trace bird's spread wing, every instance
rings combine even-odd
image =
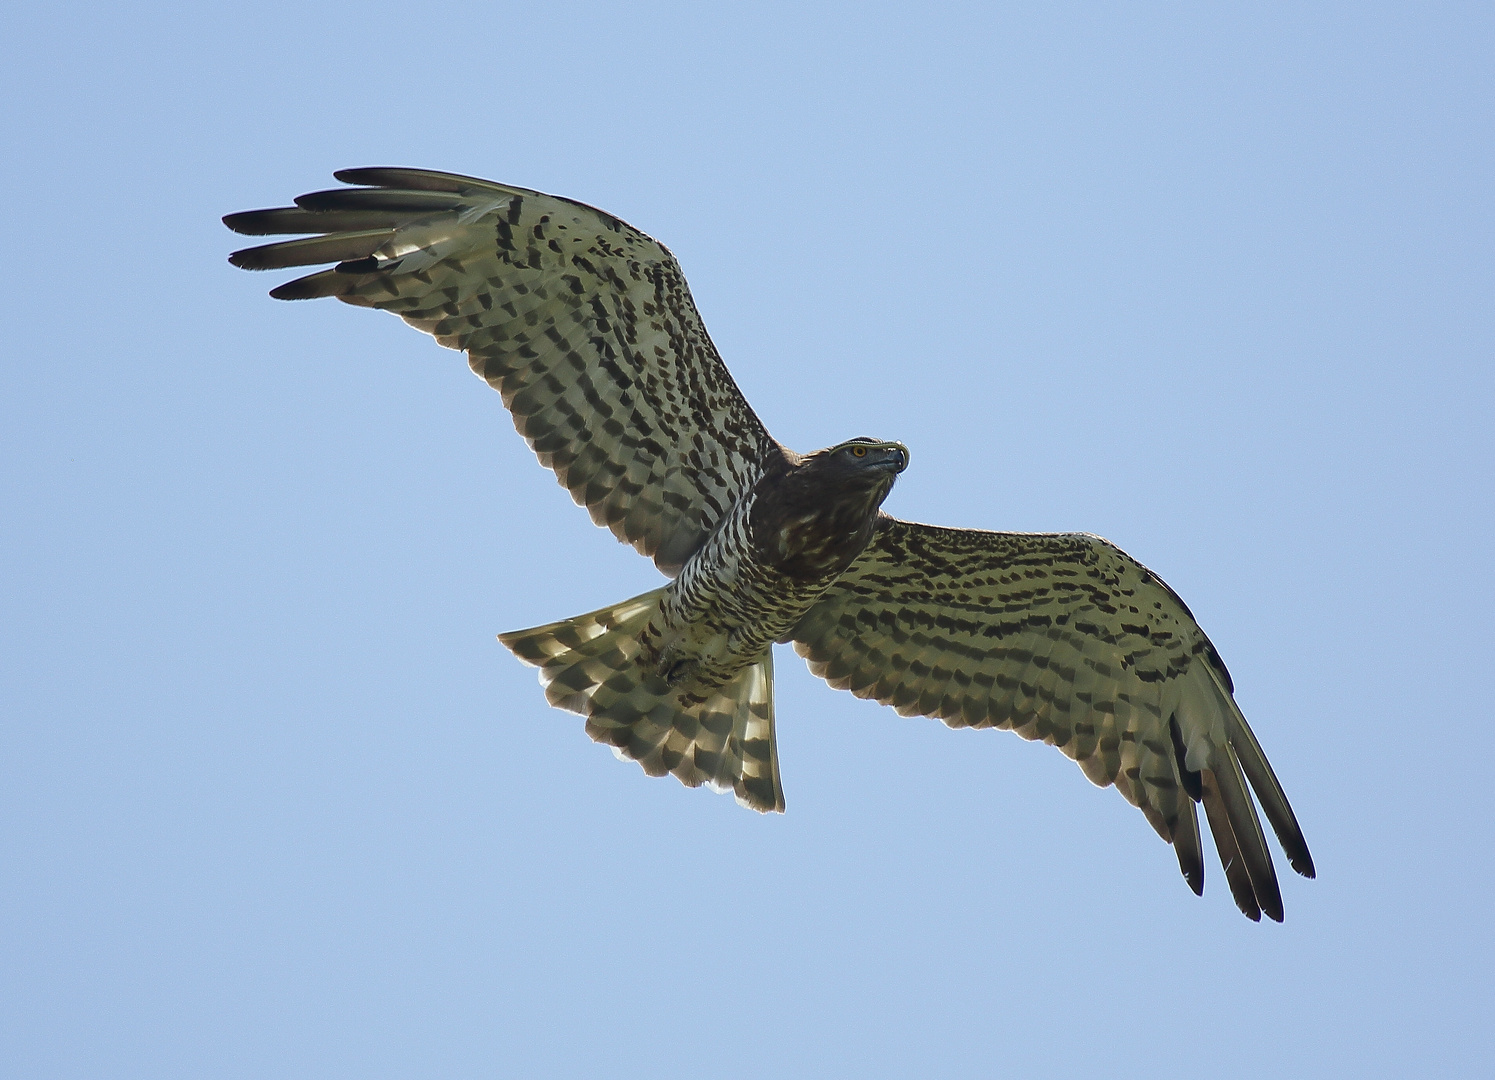
[[[883,518],[869,548],[791,633],[796,649],[831,686],[893,706],[902,714],[936,716],[952,727],[999,727],[1058,746],[1098,785],[1114,784],[1175,847],[1184,875],[1196,892],[1203,891],[1203,867],[1195,802],[1202,802],[1236,902],[1249,917],[1282,919],[1281,898],[1272,863],[1247,787],[1248,779],[1296,871],[1313,877],[1311,857],[1286,797],[1235,702],[1228,672],[1185,605],[1164,582],[1112,544],[1089,534],[1026,534],[947,529]]]
[[[233,214],[223,220],[235,231],[251,235],[316,234],[236,252],[230,261],[247,269],[274,269],[336,262],[338,266],[281,285],[271,295],[285,300],[335,295],[346,303],[390,310],[448,347],[467,351],[473,370],[500,391],[522,436],[596,521],[674,575],[743,491],[757,478],[763,456],[776,446],[735,385],[705,330],[675,258],[663,245],[604,212],[570,200],[457,175],[420,170],[379,168],[339,171],[336,179],[357,186],[301,196],[294,207]]]

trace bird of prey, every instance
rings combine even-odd
[[[1283,790],[1236,703],[1226,667],[1182,600],[1159,577],[1103,538],[1087,534],[1032,534],[945,528],[894,519],[879,509],[910,457],[902,444],[860,436],[806,455],[778,444],[745,401],[712,343],[674,257],[663,245],[608,213],[566,198],[454,174],[403,168],[364,168],[334,174],[346,187],[302,195],[293,206],[228,215],[224,224],[243,235],[302,235],[235,252],[229,261],[253,271],[336,264],[273,289],[280,300],[325,297],[393,312],[444,346],[466,352],[473,371],[500,393],[521,435],[594,521],[653,561],[671,581],[658,589],[575,618],[499,636],[518,658],[537,667],[550,704],[585,717],[587,734],[654,774],[734,792],[739,803],[762,812],[784,810],[775,743],[771,646],[789,641],[829,685],[953,727],[1001,728],[1059,747],[1097,785],[1114,785],[1174,848],[1185,880],[1202,894],[1204,871],[1196,804],[1202,804],[1236,904],[1251,919],[1283,917],[1280,891],[1248,782],[1295,870],[1312,878],[1312,859]]]

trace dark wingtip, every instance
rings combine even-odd
[[[337,170],[333,174],[334,179],[343,183],[365,186],[374,186],[378,184],[378,180],[366,178],[372,175],[376,175],[392,171],[386,167],[363,167]]]
[[[1183,875],[1187,883],[1196,896],[1203,896],[1204,890],[1204,883],[1202,869],[1198,872],[1185,872]]]
[[[1311,855],[1305,849],[1298,855],[1292,855],[1289,860],[1293,870],[1303,877],[1309,879],[1317,878],[1315,868]]]
[[[325,232],[337,227],[333,224],[323,227],[308,220],[308,216],[296,207],[279,207],[238,212],[223,216],[221,220],[229,229],[242,235],[258,236]]]
[[[308,293],[296,287],[299,283],[300,279],[296,281],[287,283],[270,290],[268,295],[272,298],[279,300],[298,300],[315,298],[316,294]]]
[[[334,270],[325,270],[314,274],[291,280],[270,291],[269,295],[276,300],[301,300],[340,295],[356,283],[344,275],[338,275]]]
[[[345,169],[334,172],[334,178],[343,183],[368,187],[388,186],[424,191],[458,193],[471,186],[488,187],[489,183],[480,179],[434,170],[384,166]]]
[[[1262,912],[1274,922],[1282,923],[1284,918],[1284,911],[1280,895],[1273,893],[1267,896],[1261,904]]]

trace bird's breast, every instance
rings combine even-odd
[[[815,514],[795,514],[780,523],[782,531],[766,537],[750,525],[751,501],[735,507],[667,589],[657,634],[649,635],[657,644],[646,661],[691,674],[687,683],[682,681],[681,692],[693,699],[725,683],[795,625],[843,570],[835,536],[827,532]],[[788,570],[775,550],[781,540],[792,554]]]

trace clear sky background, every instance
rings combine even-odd
[[[1490,698],[1495,11],[1487,4],[576,5],[307,3],[254,5],[10,5],[0,17],[4,234],[0,650],[0,1072],[18,1078],[634,1076],[1489,1076],[1495,1069]],[[653,567],[594,528],[517,438],[499,400],[452,354],[385,314],[265,296],[285,276],[233,270],[221,216],[331,185],[331,170],[374,163],[445,168],[560,193],[606,208],[670,245],[739,384],[775,436],[801,450],[864,434],[905,441],[913,457],[887,509],[936,524],[1102,533],[1166,577],[1216,642],[1309,838],[1320,879],[1282,874],[1287,923],[1254,925],[1237,914],[1212,853],[1200,901],[1143,817],[1052,749],[993,732],[956,732],[826,689],[786,650],[778,655],[779,746],[789,813],[770,819],[615,761],[494,640],[495,633],[585,611],[656,585]]]

